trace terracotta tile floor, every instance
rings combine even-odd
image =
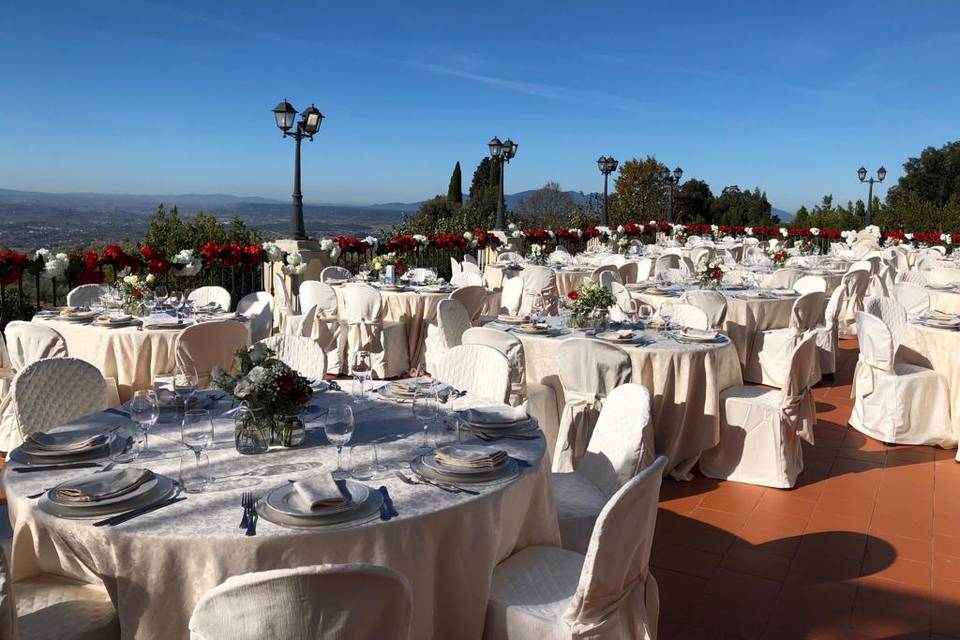
[[[660,639],[761,639],[960,638],[960,465],[953,460],[956,452],[927,447],[889,447],[855,432],[846,423],[852,408],[850,381],[857,357],[856,341],[843,341],[838,377],[814,389],[819,418],[815,446],[804,445],[805,469],[795,490],[778,490],[699,477],[688,483],[665,481],[662,492],[651,568],[661,588]]]

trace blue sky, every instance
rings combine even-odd
[[[292,142],[281,140],[269,110],[284,96],[300,109],[312,102],[327,116],[319,137],[304,148],[304,190],[307,201],[353,203],[418,200],[445,191],[454,161],[462,161],[466,182],[493,135],[514,137],[520,148],[507,173],[507,192],[536,188],[551,179],[570,189],[592,191],[603,185],[594,160],[603,153],[622,159],[649,154],[709,182],[716,192],[729,183],[765,189],[774,205],[791,211],[830,192],[841,201],[866,196],[854,173],[862,163],[872,171],[884,163],[894,184],[907,157],[957,138],[960,96],[960,3],[949,0],[778,3],[758,2],[429,2],[243,2],[6,2],[0,34],[0,187],[29,190],[146,193],[227,193],[287,198],[291,189]]]

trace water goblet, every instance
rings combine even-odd
[[[414,418],[418,420],[423,426],[423,435],[422,442],[416,449],[417,454],[426,454],[433,450],[428,441],[428,432],[431,425],[437,418],[439,410],[439,401],[435,385],[418,386],[412,404],[412,411]]]
[[[359,385],[359,394],[356,399],[357,403],[361,405],[365,404],[366,399],[365,390],[365,382],[371,379],[372,375],[372,365],[369,351],[360,350],[355,353],[352,359],[351,366],[351,373]]]
[[[348,474],[342,465],[342,450],[344,445],[348,444],[354,431],[354,415],[350,406],[333,406],[328,409],[323,426],[325,434],[329,442],[337,447],[337,467],[332,474],[333,478],[344,479]]]
[[[143,439],[142,457],[153,457],[157,452],[149,449],[148,440],[148,433],[151,427],[155,425],[160,415],[159,399],[153,390],[137,390],[129,404],[130,417],[139,424]]]

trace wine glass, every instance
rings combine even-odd
[[[337,467],[332,474],[333,478],[342,479],[348,475],[342,466],[342,450],[344,445],[348,444],[354,431],[354,415],[350,406],[334,406],[328,408],[323,428],[329,442],[337,447]]]
[[[189,365],[179,365],[173,377],[173,389],[175,394],[182,404],[185,412],[189,403],[193,398],[198,390],[199,382],[199,378],[196,369]]]
[[[177,319],[180,319],[180,311],[182,308],[185,297],[182,291],[177,290],[170,293],[168,298],[171,307],[175,312]]]
[[[639,304],[637,307],[637,316],[641,323],[643,328],[645,329],[655,312],[652,306],[645,304]]]
[[[535,323],[542,322],[542,315],[544,312],[544,303],[543,294],[538,293],[533,296],[531,304],[531,321]]]
[[[203,409],[186,410],[181,426],[181,442],[197,454],[212,447],[214,438],[214,430],[213,421],[209,410]]]
[[[660,316],[663,321],[664,325],[664,330],[668,332],[671,328],[671,319],[673,316],[674,307],[673,303],[668,303],[666,302],[661,305],[660,310]]]
[[[439,403],[436,386],[435,385],[423,386],[417,386],[412,406],[413,417],[423,424],[423,436],[422,443],[416,449],[417,453],[422,454],[429,453],[432,449],[428,441],[428,431],[431,424],[438,416],[439,408]]]
[[[361,350],[355,353],[352,359],[351,366],[351,374],[359,384],[360,390],[356,400],[358,404],[364,404],[366,399],[364,387],[364,383],[372,378],[372,368],[370,355],[369,351]]]
[[[151,457],[156,453],[148,448],[148,433],[150,428],[156,424],[160,414],[159,399],[153,390],[137,390],[129,404],[130,417],[139,424],[143,437],[143,447],[141,453],[142,457]]]
[[[154,292],[159,308],[164,307],[167,301],[169,294],[168,290],[166,286],[161,284],[162,285],[158,285],[154,288]]]
[[[142,442],[140,438],[141,433],[131,424],[128,423],[116,429],[114,433],[117,443],[111,443],[109,455],[110,460],[115,464],[125,464],[130,463],[137,459],[141,451]]]

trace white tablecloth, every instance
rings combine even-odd
[[[630,355],[633,366],[633,382],[642,384],[651,392],[653,399],[652,418],[655,429],[656,452],[669,457],[669,467],[682,477],[693,467],[702,452],[717,445],[719,441],[720,393],[727,388],[743,384],[735,347],[728,341],[721,344],[699,344],[681,343],[656,331],[646,331],[642,336],[653,341],[650,345],[617,344]],[[558,400],[558,416],[565,403],[563,387],[559,378],[558,348],[561,341],[572,336],[585,337],[580,330],[553,337],[516,332],[524,346],[527,380],[548,385],[554,389]]]
[[[930,298],[930,309],[953,314],[960,314],[960,292],[953,290],[938,290],[927,287],[926,290]]]
[[[953,445],[960,439],[960,332],[923,326],[910,322],[903,333],[897,356],[899,360],[933,369],[946,377],[950,397],[951,423],[953,435]]]
[[[188,638],[187,622],[196,602],[205,592],[231,576],[248,572],[325,563],[368,562],[390,567],[405,575],[412,585],[414,601],[413,638],[480,638],[482,631],[489,584],[494,566],[512,553],[529,545],[559,546],[559,534],[544,441],[503,440],[500,446],[531,465],[512,483],[482,486],[480,495],[450,494],[428,486],[406,486],[392,472],[366,483],[373,487],[386,484],[401,516],[388,522],[377,521],[338,531],[288,529],[260,519],[256,537],[246,537],[239,528],[241,492],[250,491],[261,494],[294,478],[335,468],[335,449],[327,445],[321,429],[310,431],[306,447],[242,457],[233,450],[232,422],[225,419],[216,423],[216,446],[209,454],[216,481],[206,492],[114,528],[94,528],[87,522],[58,519],[38,510],[35,501],[24,497],[84,472],[75,470],[22,474],[5,471],[6,492],[14,528],[13,572],[17,579],[44,572],[104,583],[118,608],[123,637],[149,639]],[[354,444],[382,440],[381,453],[393,470],[405,466],[419,441],[420,427],[413,421],[409,405],[378,402],[357,417]],[[172,424],[159,424],[151,434],[150,446],[161,451],[163,456],[141,462],[153,470],[176,478],[181,454],[194,455],[175,442],[180,431]],[[317,400],[326,405],[350,401],[348,394],[328,393]]]

